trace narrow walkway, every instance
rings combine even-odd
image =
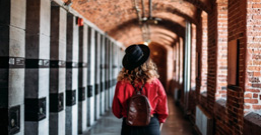
[[[174,99],[169,96],[168,99],[169,116],[168,117],[166,121],[163,126],[163,128],[161,134],[162,135],[193,135],[193,128],[191,123],[183,118],[183,115],[181,110],[176,106],[175,107]]]
[[[179,108],[174,105],[174,101],[170,96],[168,99],[169,115],[166,122],[165,122],[162,130],[161,135],[193,135],[193,129],[190,122],[189,122],[184,119],[183,120],[183,115]],[[96,125],[94,125],[90,131],[83,135],[120,135],[121,129],[122,119],[118,119],[115,117],[114,116],[111,111],[107,114],[104,117],[98,121]]]

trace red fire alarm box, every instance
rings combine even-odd
[[[79,26],[83,26],[84,24],[84,20],[82,18],[78,17],[77,20],[78,27]]]

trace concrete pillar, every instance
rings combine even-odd
[[[49,68],[50,46],[50,0],[27,0],[26,25],[26,58],[25,81],[25,134],[30,135],[45,134],[49,133],[48,127],[49,125],[48,121],[49,117],[49,107],[47,107],[49,100]]]
[[[103,115],[105,112],[105,67],[104,69],[105,61],[105,49],[104,51],[105,45],[105,37],[106,36],[102,35],[100,37],[100,115]]]
[[[96,30],[95,35],[95,79],[94,77],[95,81],[95,120],[98,120],[100,117],[100,35]]]
[[[0,62],[1,60],[0,69],[0,117],[1,121],[0,124],[0,130],[1,134],[7,134],[24,135],[24,77],[25,71],[24,66],[25,48],[25,32],[26,6],[26,0],[18,0],[20,1],[12,0],[1,1],[0,8]]]
[[[114,44],[111,40],[110,42],[110,50],[109,54],[110,52],[109,56],[110,54],[109,59],[110,57],[109,64],[109,75],[110,79],[109,80],[109,86],[110,86],[109,90],[110,88],[109,93],[110,93],[109,96],[109,101],[110,105],[108,106],[112,107],[112,101],[114,92],[113,94],[113,87],[112,89],[113,83],[114,74],[113,67],[113,60],[114,62],[113,55],[114,57],[113,52],[113,48]]]
[[[94,124],[95,113],[94,113],[95,108],[94,91],[94,86],[95,80],[94,82],[95,71],[94,73],[95,67],[95,49],[94,38],[95,30],[90,27],[88,27],[88,80],[87,97],[88,97],[87,100],[87,125],[90,126]]]
[[[105,108],[107,112],[109,109],[109,65],[108,67],[109,63],[109,40],[107,37],[105,40]]]
[[[119,71],[121,71],[123,67],[122,62],[123,56],[124,58],[125,53],[124,49],[120,48],[120,55],[119,68],[120,68]]]
[[[121,52],[121,48],[119,47],[117,47],[118,57],[117,65],[118,67],[117,66],[118,74],[121,69],[121,59],[122,61]]]
[[[77,133],[78,125],[77,127],[78,121],[77,123],[78,117],[78,107],[77,105],[78,99],[77,95],[78,91],[78,61],[79,41],[78,37],[79,31],[78,33],[79,28],[77,24],[76,23],[76,17],[72,14],[71,13],[67,13],[67,26],[66,30],[67,35],[66,42],[66,135],[76,135]]]
[[[117,48],[118,54],[118,68],[117,66],[118,71],[117,76],[118,76],[119,73],[122,69],[122,60],[123,56],[122,55],[122,51],[121,47],[119,47]],[[117,82],[117,78],[116,79],[116,84]]]
[[[57,5],[53,2],[51,4],[51,32],[50,53],[50,78],[49,87],[50,85],[49,93],[50,91],[49,104],[50,113],[49,120],[49,134],[52,135],[65,135],[65,109],[64,111],[65,105],[65,94],[66,68],[65,70],[66,62],[65,64],[66,56],[66,22],[67,18],[66,11],[62,8]]]
[[[87,102],[86,98],[87,80],[87,42],[87,25],[86,25],[79,27],[79,62],[78,67],[79,65],[78,72],[78,133],[82,135],[83,131],[87,130]]]
[[[109,108],[113,106],[112,105],[110,101],[111,99],[111,82],[112,74],[111,76],[112,70],[111,69],[112,65],[110,64],[112,64],[111,59],[112,55],[111,57],[111,52],[112,44],[111,46],[112,43],[110,39],[109,38],[108,45],[108,98]]]
[[[185,38],[184,55],[184,73],[183,71],[184,85],[183,83],[184,87],[184,95],[183,99],[184,111],[188,111],[189,103],[188,104],[189,97],[190,85],[191,69],[190,71],[191,65],[190,67],[191,59],[191,43],[192,39],[191,38],[192,34],[191,30],[192,26],[190,22],[186,22],[186,31]]]
[[[118,65],[118,54],[117,49],[118,45],[117,47],[116,43],[114,43],[113,48],[113,73],[112,88],[112,99],[110,100],[113,100],[114,95],[115,91],[116,81],[118,74],[118,67],[117,69]]]

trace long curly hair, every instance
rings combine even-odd
[[[133,82],[135,84],[139,83],[137,82],[142,82],[144,84],[154,78],[159,78],[159,75],[157,71],[157,68],[154,62],[150,59],[147,60],[147,61],[138,67],[132,70],[128,70],[124,68],[123,67],[119,74],[117,80],[120,81],[129,81],[130,83]]]

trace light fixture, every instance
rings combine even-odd
[[[148,4],[149,12],[148,10],[148,15],[147,17],[145,11],[146,13],[145,7],[144,0],[141,0],[141,2],[142,3],[139,3],[140,0],[133,0],[134,6],[134,10],[135,8],[137,16],[138,20],[138,23],[140,27],[142,33],[142,37],[143,41],[148,42],[149,44],[150,40],[151,36],[150,37],[151,31],[150,33],[150,28],[149,26],[151,25],[155,25],[159,23],[159,21],[163,21],[162,20],[161,18],[153,17],[152,13],[153,9],[153,5],[152,1],[154,0],[148,0]],[[142,10],[139,7],[140,7],[141,4],[141,6]],[[142,13],[140,12],[142,11]]]
[[[152,24],[158,24],[159,21],[163,21],[162,20],[161,18],[152,17],[150,18],[144,17],[143,19],[142,17],[142,21],[143,23]]]

